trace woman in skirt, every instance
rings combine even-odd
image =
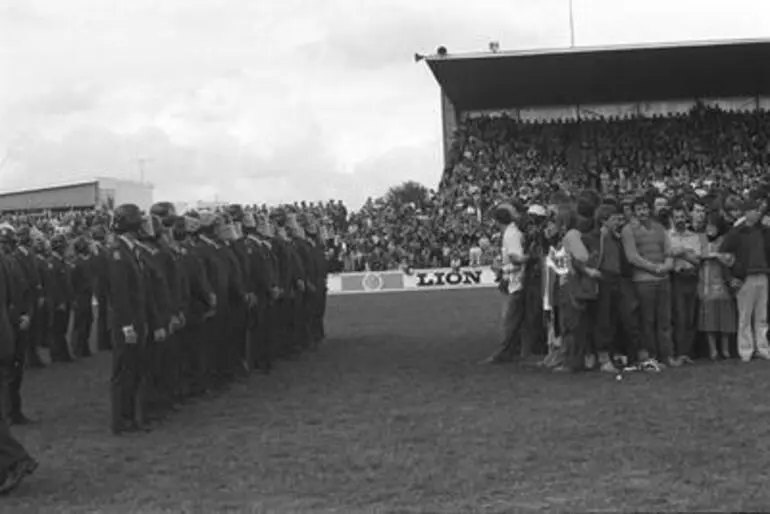
[[[737,329],[737,316],[735,300],[728,285],[728,276],[727,256],[718,253],[724,236],[729,227],[717,212],[709,215],[703,240],[703,259],[700,271],[698,288],[699,304],[698,329],[706,334],[709,347],[709,355],[712,360],[716,360],[721,357],[725,359],[730,358],[730,341]]]

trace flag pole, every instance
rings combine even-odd
[[[569,14],[570,36],[570,47],[573,48],[575,47],[575,32],[574,19],[573,0],[568,0],[569,6]]]

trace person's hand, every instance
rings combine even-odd
[[[167,335],[167,330],[163,328],[159,328],[154,330],[153,335],[153,340],[156,342],[161,342],[165,340]]]
[[[130,325],[122,328],[124,339],[125,343],[130,345],[137,344],[138,338],[133,326],[134,325]]]
[[[737,291],[741,289],[743,285],[743,281],[740,281],[742,280],[736,278],[732,278],[731,280],[730,278],[729,284],[731,288]]]
[[[25,331],[29,329],[31,322],[30,317],[27,315],[22,315],[20,318],[19,326],[20,330]]]
[[[598,270],[593,268],[587,268],[586,270],[586,274],[590,277],[596,279],[602,278],[601,277],[602,273]]]

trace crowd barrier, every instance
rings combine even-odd
[[[490,287],[496,287],[496,274],[488,265],[478,267],[423,269],[413,270],[409,272],[398,270],[371,272],[342,273],[329,275],[327,283],[329,295],[360,294],[398,292],[424,290],[455,289],[466,289]]]

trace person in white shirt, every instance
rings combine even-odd
[[[512,360],[517,337],[521,336],[521,329],[524,319],[524,296],[523,283],[525,266],[527,258],[524,249],[524,237],[517,223],[521,219],[522,211],[519,205],[507,203],[499,206],[495,209],[493,216],[502,233],[501,256],[501,275],[500,290],[504,295],[501,314],[502,343],[499,349],[484,362],[491,363],[499,363]]]

